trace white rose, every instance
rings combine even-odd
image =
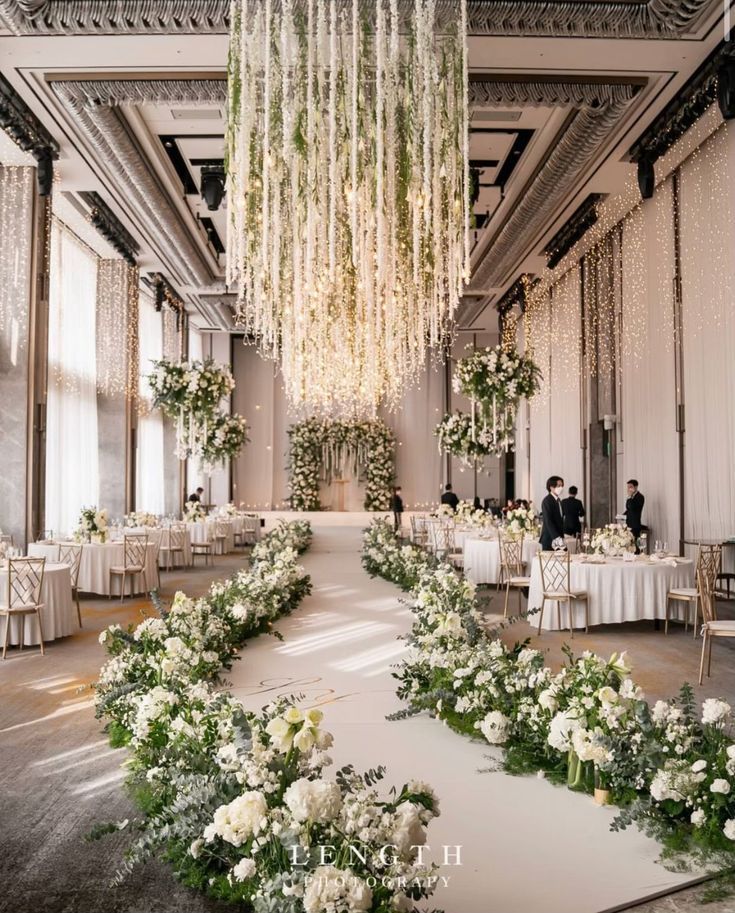
[[[481,722],[479,727],[486,739],[491,744],[504,744],[508,738],[510,721],[501,711],[491,711]]]
[[[728,819],[725,823],[723,828],[723,832],[726,837],[730,840],[735,841],[735,819]]]
[[[693,772],[697,773],[704,770],[707,766],[707,760],[701,759],[692,764],[691,768]]]
[[[690,819],[691,823],[696,827],[701,827],[705,823],[706,817],[705,812],[701,809],[697,809],[692,812]]]
[[[719,778],[713,781],[710,787],[710,791],[714,793],[726,795],[729,794],[731,789],[729,781]]]

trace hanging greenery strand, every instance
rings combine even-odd
[[[435,33],[436,0],[417,0],[407,16],[395,0],[380,0],[367,20],[360,0],[280,0],[234,0],[229,60],[228,177],[228,282],[238,293],[237,321],[265,355],[280,363],[289,404],[315,415],[372,415],[381,399],[395,406],[404,388],[424,370],[430,350],[439,350],[469,274],[466,0],[458,1],[455,31]]]

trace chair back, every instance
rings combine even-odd
[[[169,549],[173,551],[183,551],[186,540],[186,527],[176,526],[169,529]]]
[[[455,551],[455,533],[453,524],[438,523],[434,525],[433,529],[436,546],[436,551],[446,554]]]
[[[722,555],[722,544],[709,545],[699,544],[696,565],[697,584],[701,593],[705,590],[714,592],[718,575],[721,569]]]
[[[519,538],[499,538],[501,565],[507,572],[509,576],[522,576],[524,568],[523,557],[523,543],[524,537],[522,534]]]
[[[556,551],[552,552],[542,552],[538,552],[542,582],[542,589],[544,593],[570,593],[570,557],[569,552]]]
[[[39,605],[41,601],[41,594],[46,562],[46,558],[18,558],[8,560],[8,577],[7,606],[10,610]]]
[[[73,588],[77,588],[82,555],[82,544],[64,544],[59,546],[59,563],[68,565],[70,569],[71,584]]]
[[[215,537],[223,539],[227,537],[229,531],[230,525],[229,521],[223,520],[215,520]]]
[[[124,567],[144,567],[146,563],[148,536],[147,534],[127,534],[123,536],[124,552]]]
[[[3,543],[12,547],[14,545],[13,534],[0,534],[0,543]]]

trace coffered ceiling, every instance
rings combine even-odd
[[[721,0],[626,0],[608,3],[585,0],[469,0],[470,97],[472,108],[470,151],[480,187],[474,209],[472,277],[459,319],[464,326],[487,324],[486,313],[522,273],[536,273],[545,266],[548,242],[588,196],[619,193],[635,168],[628,153],[632,145],[722,40],[726,8]],[[139,244],[142,271],[160,271],[187,300],[196,324],[231,330],[231,302],[224,284],[227,206],[210,213],[199,195],[201,164],[223,160],[224,151],[228,0],[0,0],[0,71],[58,141],[57,186],[69,199],[88,191],[98,192]],[[454,0],[438,0],[439,18],[450,19],[458,9]]]

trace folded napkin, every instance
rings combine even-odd
[[[660,563],[668,565],[666,566],[676,567],[678,563],[675,557],[671,556],[660,557],[656,555],[651,555],[649,559],[652,563]]]

